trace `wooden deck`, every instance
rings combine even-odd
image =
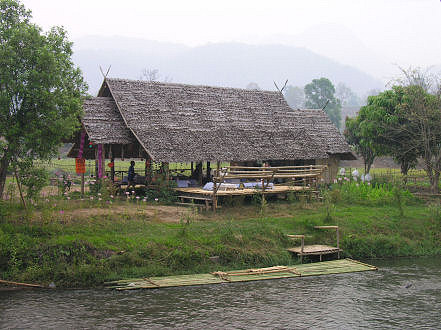
[[[319,255],[337,253],[343,251],[340,249],[335,247],[324,245],[305,245],[303,248],[303,252],[301,251],[303,247],[297,247],[289,248],[288,251],[295,253],[299,255],[301,254],[306,255]]]
[[[249,195],[258,194],[282,194],[292,192],[312,191],[311,188],[301,186],[297,186],[277,185],[271,189],[267,189],[263,191],[260,189],[254,189],[250,188],[225,190],[217,190],[216,195],[219,196]],[[195,187],[191,188],[173,188],[180,193],[209,196],[213,196],[213,191],[209,190],[204,190],[199,187]]]
[[[183,286],[215,284],[239,282],[299,277],[346,273],[377,270],[378,269],[374,266],[350,259],[337,260],[291,266],[277,266],[265,268],[241,270],[225,272],[220,271],[206,274],[183,275],[132,279],[123,280],[106,283],[109,287],[117,290],[148,289]]]

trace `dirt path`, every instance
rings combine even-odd
[[[119,215],[128,215],[145,216],[151,218],[155,221],[164,222],[173,222],[177,223],[181,221],[181,219],[187,215],[191,214],[191,210],[187,208],[175,206],[150,205],[138,206],[130,206],[130,207],[122,205],[109,208],[87,208],[68,211],[65,212],[66,215],[75,218],[84,218],[94,216]]]

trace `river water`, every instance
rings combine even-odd
[[[367,261],[379,267],[379,271],[287,279],[202,286],[116,292],[107,289],[95,290],[28,290],[0,292],[0,328],[50,328],[59,329],[82,328],[147,328],[151,329],[174,328],[195,329],[254,329],[263,328],[292,329],[352,329],[356,328],[441,329],[441,258],[432,258]]]

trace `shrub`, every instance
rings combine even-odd
[[[387,204],[395,203],[396,204],[411,200],[413,196],[408,190],[397,187],[390,183],[374,184],[350,181],[340,184],[336,184],[332,186],[333,193],[332,194],[336,196],[339,195],[343,201],[351,203],[362,203]]]
[[[26,193],[27,193],[26,197],[29,199],[34,199],[38,197],[41,191],[44,187],[48,185],[49,178],[49,174],[47,170],[42,167],[36,167],[31,163],[26,163],[24,164],[20,164],[19,174],[21,182],[26,188]]]

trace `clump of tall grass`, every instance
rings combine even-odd
[[[413,199],[413,195],[408,190],[390,183],[381,183],[383,184],[375,183],[350,181],[340,184],[335,184],[331,187],[333,191],[338,191],[338,195],[342,201],[352,203],[364,203],[381,205],[390,204],[396,204],[398,203],[401,208],[402,203]],[[337,195],[337,192],[332,194]]]

